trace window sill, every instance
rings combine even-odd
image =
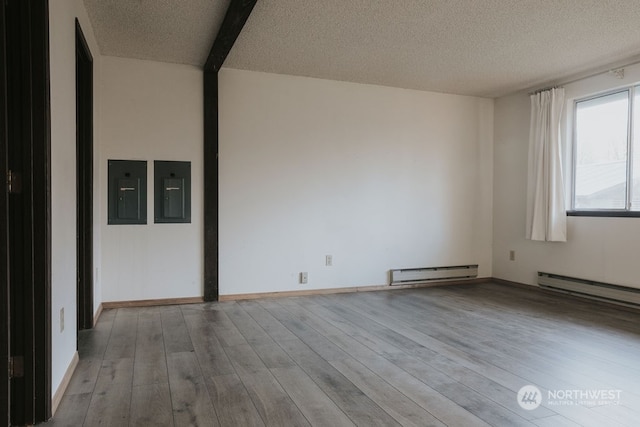
[[[628,211],[606,210],[568,210],[566,212],[567,216],[590,217],[625,217],[640,218],[640,211]]]

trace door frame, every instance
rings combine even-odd
[[[2,340],[2,352],[7,347],[9,356],[22,357],[23,375],[9,380],[8,395],[9,399],[8,418],[15,424],[34,424],[51,418],[51,187],[50,164],[50,130],[49,13],[48,0],[7,0],[2,2],[4,21],[2,31],[5,38],[5,82],[7,91],[3,106],[7,115],[4,129],[8,163],[4,168],[11,168],[21,176],[22,192],[7,196],[8,186],[2,192],[8,201],[6,212],[0,216],[3,221],[0,242],[3,261],[15,266],[7,282],[9,296],[7,314],[9,318],[9,336]],[[11,228],[13,210],[22,214],[20,229]],[[13,337],[20,337],[19,345],[12,345]],[[13,256],[14,246],[23,250]],[[12,233],[17,243],[11,240]]]
[[[77,185],[77,315],[77,330],[89,329],[93,328],[93,180],[93,58],[77,17],[75,21],[76,77],[76,159],[77,173],[76,177]]]

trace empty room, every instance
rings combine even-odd
[[[636,426],[640,424],[640,144],[640,6],[637,1],[555,0],[400,0],[5,0],[0,7],[0,147],[5,188],[0,199],[0,425],[99,426]]]

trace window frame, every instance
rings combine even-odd
[[[571,153],[571,194],[570,209],[566,211],[568,216],[596,217],[635,217],[640,218],[640,205],[637,210],[632,210],[632,195],[633,164],[634,149],[633,145],[635,133],[634,125],[633,121],[636,95],[640,95],[640,83],[637,83],[604,91],[578,98],[573,100],[572,119],[572,131],[571,138],[572,142]],[[626,92],[628,100],[627,123],[627,133],[625,199],[625,207],[620,209],[606,208],[597,208],[581,209],[575,207],[576,201],[577,144],[577,109],[579,103],[589,101],[608,96]]]

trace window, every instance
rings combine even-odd
[[[575,214],[586,213],[606,215],[619,215],[640,216],[640,141],[635,147],[634,127],[640,128],[640,85],[576,101],[574,111],[574,150],[573,209]]]

